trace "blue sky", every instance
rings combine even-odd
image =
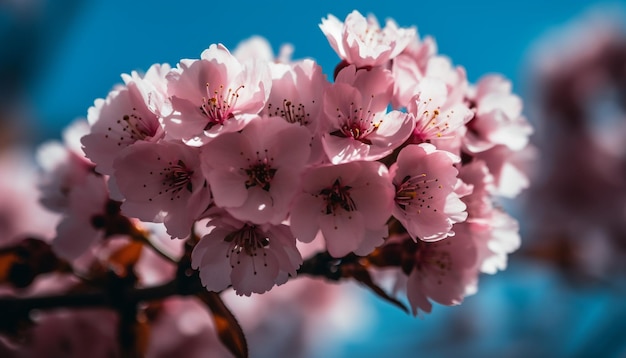
[[[233,49],[239,41],[256,34],[266,37],[275,48],[286,41],[295,45],[295,58],[312,57],[322,65],[326,73],[331,73],[337,58],[318,27],[321,18],[330,13],[342,19],[353,9],[376,15],[381,21],[392,17],[401,26],[417,26],[420,36],[431,35],[436,39],[441,53],[449,56],[455,64],[465,66],[470,80],[475,81],[484,73],[499,72],[512,79],[517,89],[523,76],[520,72],[527,52],[534,40],[555,26],[562,24],[597,3],[592,1],[577,0],[506,2],[481,0],[472,2],[457,0],[443,2],[427,1],[340,1],[318,0],[308,5],[299,2],[277,1],[270,3],[238,1],[207,2],[201,1],[170,2],[106,0],[94,0],[82,3],[72,0],[48,1],[40,26],[40,43],[35,62],[40,68],[27,84],[28,103],[32,103],[33,112],[52,136],[66,124],[77,117],[84,116],[95,98],[102,97],[120,80],[120,73],[147,69],[152,63],[165,62],[175,65],[179,59],[196,57],[210,44],[220,42]],[[74,7],[72,11],[59,5]]]

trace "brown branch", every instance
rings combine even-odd
[[[12,319],[11,321],[26,319],[32,310],[44,310],[60,308],[93,308],[100,307],[117,309],[122,305],[134,305],[141,302],[158,300],[173,296],[182,296],[197,295],[205,290],[200,281],[197,271],[190,271],[190,262],[183,257],[179,266],[178,273],[174,279],[162,285],[142,288],[132,287],[122,284],[122,288],[114,288],[116,281],[104,287],[53,295],[22,297],[0,297],[0,312],[7,312]],[[332,281],[337,281],[347,277],[345,267],[358,264],[359,257],[352,254],[340,259],[333,258],[326,252],[321,252],[306,260],[305,260],[298,271],[298,275],[306,275],[325,278]]]

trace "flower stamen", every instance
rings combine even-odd
[[[206,82],[206,97],[202,97],[202,103],[199,110],[207,117],[208,122],[203,130],[209,130],[216,125],[223,125],[225,121],[235,117],[233,116],[232,110],[236,105],[239,95],[239,91],[246,87],[242,84],[234,90],[231,88],[224,92],[224,86],[220,85],[217,89],[210,93],[210,84]]]
[[[259,157],[259,152],[256,153],[258,157],[256,162],[251,164],[248,169],[243,169],[246,174],[248,178],[245,183],[246,189],[257,186],[266,191],[269,191],[271,182],[277,170],[272,167],[273,158],[267,158],[267,150],[265,150],[265,155],[263,158]]]
[[[165,188],[160,194],[163,192],[171,194],[170,200],[179,199],[180,197],[179,193],[184,189],[192,193],[193,188],[191,180],[191,176],[193,175],[194,171],[188,169],[182,160],[178,160],[173,166],[171,161],[170,166],[163,169],[159,174],[164,177],[162,183]]]
[[[348,212],[356,210],[356,205],[354,201],[351,197],[349,192],[352,187],[348,186],[342,186],[338,177],[330,188],[326,188],[321,191],[319,195],[323,196],[326,203],[325,210],[325,214],[335,214],[338,208],[340,208]]]
[[[377,113],[372,113],[370,108],[371,104],[371,99],[366,107],[356,107],[353,101],[351,104],[347,116],[344,115],[338,107],[337,110],[337,117],[342,124],[340,129],[330,133],[332,135],[347,138],[352,138],[370,146],[373,142],[367,138],[369,135],[377,130],[382,122],[382,120],[378,121],[375,118]]]
[[[403,180],[401,184],[396,186],[396,192],[395,201],[403,210],[407,210],[407,207],[412,207],[416,208],[416,211],[419,215],[423,209],[431,209],[431,206],[426,202],[434,199],[434,195],[429,195],[432,183],[436,183],[440,180],[436,178],[427,179],[427,174],[423,173],[414,177],[406,176]],[[444,187],[441,184],[436,186],[440,189]],[[437,208],[432,210],[436,212]]]
[[[254,258],[258,256],[257,250],[264,249],[270,245],[270,240],[266,235],[262,235],[256,226],[247,224],[240,229],[227,235],[223,240],[231,244],[228,250],[226,256],[230,259],[232,268],[241,263],[239,255],[244,254],[252,258],[253,270],[254,275],[257,275],[256,263]],[[263,265],[267,267],[267,260],[266,262],[267,253],[263,251],[262,257],[263,259]]]
[[[130,139],[137,140],[144,140],[147,138],[154,137],[158,130],[158,126],[150,126],[151,123],[135,113],[130,113],[132,114],[127,114],[122,117],[122,120],[118,120],[117,123],[123,126],[122,131],[129,133]],[[137,111],[133,107],[133,112]]]

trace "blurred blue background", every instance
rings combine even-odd
[[[475,81],[485,73],[499,72],[511,79],[517,93],[526,96],[526,65],[529,52],[536,40],[558,26],[600,4],[594,1],[570,0],[547,1],[531,0],[517,2],[448,0],[444,2],[428,1],[338,1],[318,0],[312,3],[288,1],[262,2],[229,1],[213,2],[198,1],[170,2],[106,0],[1,0],[0,9],[0,119],[21,118],[15,141],[33,145],[49,138],[58,138],[63,127],[76,118],[85,116],[94,99],[104,97],[115,84],[121,82],[120,73],[147,69],[151,64],[165,62],[175,65],[180,58],[196,58],[209,44],[221,42],[231,49],[252,35],[265,36],[276,50],[285,42],[295,45],[294,58],[313,57],[330,75],[338,59],[317,25],[329,12],[342,19],[353,9],[376,15],[380,21],[391,17],[401,26],[417,26],[420,36],[430,35],[435,38],[440,52],[466,68],[470,81]],[[552,266],[512,255],[510,269],[494,276],[482,276],[478,294],[457,307],[435,306],[433,314],[416,320],[364,291],[375,310],[369,313],[375,323],[365,334],[339,342],[328,342],[334,349],[319,348],[318,357],[334,354],[366,357],[395,356],[507,356],[585,356],[626,357],[626,300],[622,284],[586,285],[573,284]],[[607,6],[626,5],[626,2],[611,2]]]

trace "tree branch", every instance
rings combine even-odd
[[[199,276],[195,270],[192,275],[184,274],[191,269],[186,265],[181,265],[179,272],[173,280],[161,285],[143,288],[132,287],[119,291],[105,287],[83,291],[41,296],[19,297],[0,297],[0,312],[10,312],[11,317],[28,317],[29,312],[36,309],[42,310],[60,308],[93,308],[97,307],[114,308],[121,302],[125,304],[134,304],[145,301],[158,300],[173,296],[185,296],[197,294],[205,290],[200,281]],[[340,268],[341,264],[354,261],[353,254],[341,259],[332,258],[327,252],[321,252],[303,262],[298,272],[299,275],[306,275],[326,278],[333,281],[341,280],[342,274]]]

